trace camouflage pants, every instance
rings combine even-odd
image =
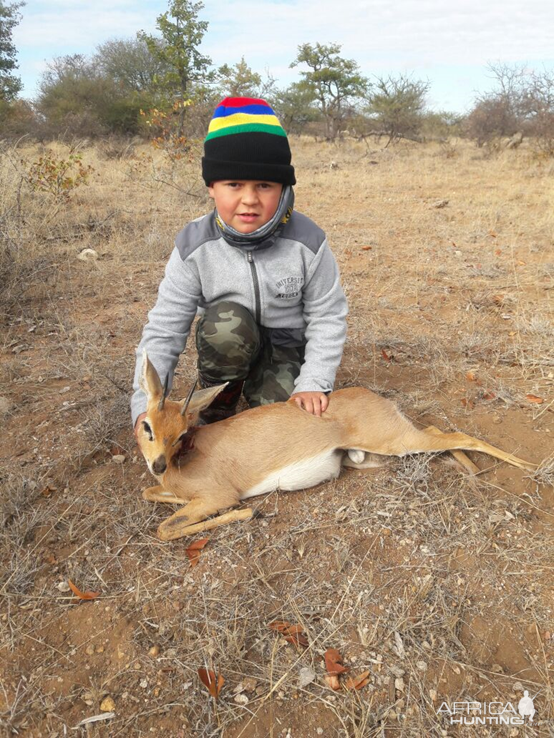
[[[294,380],[298,377],[304,358],[305,343],[301,340],[283,340],[282,331],[279,343],[289,343],[294,345],[277,345],[272,340],[280,333],[257,324],[249,311],[237,303],[229,301],[222,301],[207,309],[198,324],[196,332],[196,344],[198,352],[198,368],[201,379],[211,384],[227,381],[244,380],[242,391],[250,407],[288,400],[294,389]]]

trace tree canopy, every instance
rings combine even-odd
[[[150,52],[165,68],[165,72],[158,77],[159,86],[176,102],[181,103],[181,110],[178,134],[179,138],[183,133],[186,104],[193,85],[197,83],[204,85],[213,81],[214,73],[210,69],[211,59],[200,52],[199,47],[208,27],[208,23],[198,19],[199,12],[205,7],[202,2],[191,2],[191,0],[170,0],[168,11],[157,17],[157,27],[161,34],[161,39],[140,31],[138,38],[144,40]]]
[[[334,139],[343,127],[345,119],[357,101],[366,94],[369,88],[369,81],[360,72],[358,64],[353,60],[345,59],[340,56],[341,46],[337,44],[322,45],[318,43],[314,45],[307,43],[299,46],[297,58],[289,66],[294,67],[305,64],[310,71],[301,71],[302,80],[298,87],[312,94],[324,118],[326,138]]]
[[[24,6],[25,2],[17,2],[10,4],[6,4],[4,0],[0,0],[0,101],[5,102],[10,102],[16,98],[22,88],[21,79],[14,75],[14,70],[19,67],[16,60],[17,52],[12,40],[12,36],[13,28],[21,21],[21,15],[19,9]]]

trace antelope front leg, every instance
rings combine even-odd
[[[239,501],[238,496],[230,499],[227,495],[227,499],[217,498],[195,498],[186,504],[184,508],[178,511],[159,525],[157,534],[160,539],[166,541],[174,540],[183,536],[191,534],[194,530],[188,530],[191,526],[202,521],[209,516],[214,514],[224,508],[236,505]]]
[[[168,491],[161,485],[158,485],[145,489],[142,494],[143,499],[148,501],[181,504],[185,504],[185,500],[175,496],[174,494]]]

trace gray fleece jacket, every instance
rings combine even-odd
[[[178,234],[159,289],[157,302],[150,313],[138,348],[131,406],[133,426],[139,414],[146,411],[146,398],[139,386],[143,349],[147,350],[148,355],[163,381],[169,375],[169,387],[180,355],[184,349],[196,312],[222,300],[235,301],[250,310],[257,323],[271,330],[272,343],[298,346],[305,343],[305,359],[295,383],[295,392],[312,391],[331,392],[342,355],[346,334],[347,303],[339,279],[339,270],[323,231],[307,217],[294,211],[278,237],[272,242],[254,247],[235,247],[225,241],[218,230],[213,212],[190,223]]]

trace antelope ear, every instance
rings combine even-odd
[[[146,350],[143,350],[143,357],[142,372],[141,374],[139,384],[147,396],[147,403],[154,401],[158,402],[164,396],[164,391],[158,374],[155,368],[149,359]]]
[[[228,382],[219,385],[199,390],[193,394],[189,402],[186,412],[187,418],[194,423],[197,419],[200,412],[209,406],[221,391],[227,386]],[[183,407],[186,400],[182,400],[181,404]]]

